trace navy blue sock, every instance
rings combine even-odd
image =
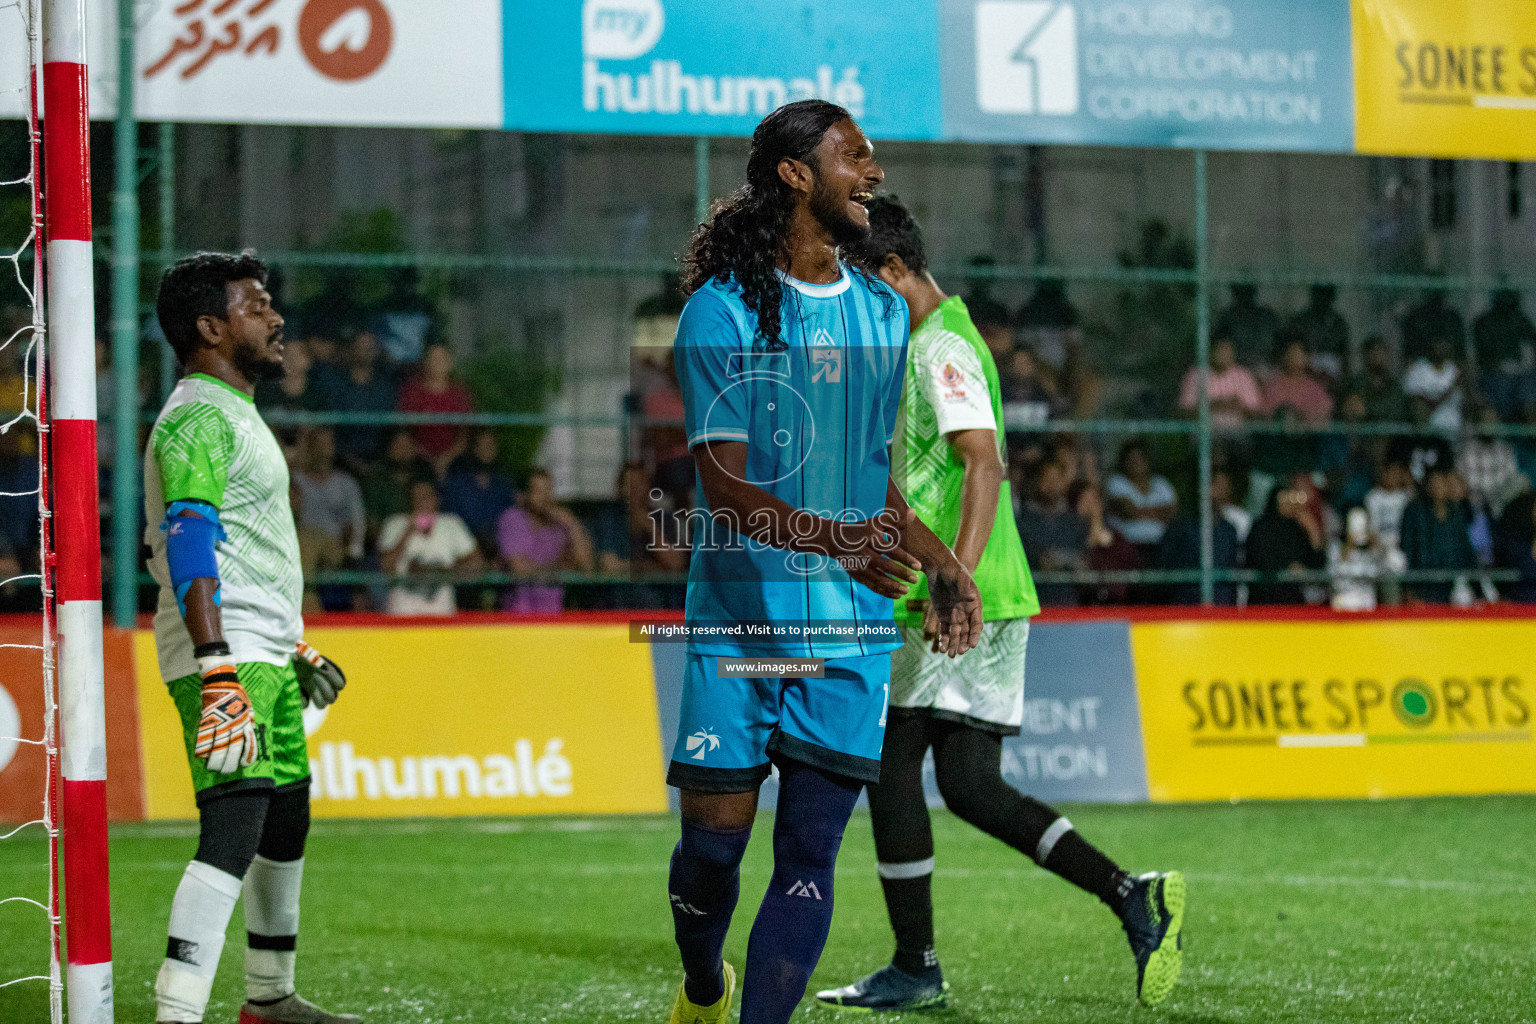
[[[835,860],[862,783],[803,765],[782,765],[774,834],[775,869],[750,935],[741,1008],[741,1024],[786,1024],[802,998],[827,939],[833,911],[833,883]]]
[[[721,958],[724,941],[739,894],[740,884],[739,867],[751,834],[751,826],[734,830],[715,830],[686,820],[682,820],[681,837],[672,855],[669,879],[669,895],[674,918],[675,936],[685,970],[685,989],[689,1001],[705,1007],[719,1000],[724,991]]]

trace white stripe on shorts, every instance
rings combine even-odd
[[[1043,866],[1049,855],[1060,838],[1073,829],[1072,823],[1063,816],[1055,820],[1047,829],[1038,842],[1034,858],[1037,864]]]
[[[894,863],[877,862],[877,870],[880,877],[884,879],[899,880],[919,878],[933,873],[935,864],[934,858],[930,857],[926,859],[917,861]]]

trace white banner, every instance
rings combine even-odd
[[[502,0],[138,0],[136,108],[141,120],[158,121],[497,128],[503,125]],[[116,0],[87,0],[92,116],[99,119],[116,116]],[[25,41],[18,12],[0,9],[0,116],[20,116],[24,113]]]

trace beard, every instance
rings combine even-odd
[[[845,247],[861,241],[868,237],[871,229],[866,225],[860,225],[849,216],[847,209],[848,197],[844,195],[836,195],[819,183],[810,200],[809,210],[819,223],[831,236],[835,247]]]
[[[236,369],[249,380],[254,382],[281,380],[285,375],[286,369],[281,355],[273,356],[268,354],[268,346],[273,338],[269,337],[266,341],[239,349],[232,361]]]

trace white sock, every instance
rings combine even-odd
[[[304,858],[286,862],[272,861],[257,854],[246,876],[244,909],[248,940],[245,959],[245,970],[248,1000],[263,1002],[281,999],[295,992],[295,949],[299,920],[299,904]]]
[[[188,866],[176,891],[170,916],[168,950],[155,984],[158,1021],[195,1023],[202,1021],[224,943],[227,927],[242,887],[241,879],[195,859]]]

